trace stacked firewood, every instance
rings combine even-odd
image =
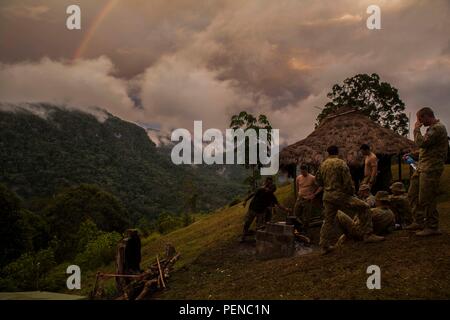
[[[103,289],[101,285],[102,280],[113,278],[120,281],[116,281],[116,284],[119,295],[116,299],[119,300],[139,300],[148,299],[156,292],[165,289],[167,281],[169,277],[169,272],[173,270],[173,266],[180,256],[180,254],[176,252],[174,247],[170,245],[166,247],[166,254],[165,258],[161,259],[157,255],[154,263],[150,265],[146,271],[138,274],[110,274],[99,272],[97,272],[94,288],[90,296],[91,299],[100,299],[104,298]]]

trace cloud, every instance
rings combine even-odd
[[[104,56],[93,60],[80,60],[73,64],[59,61],[55,61],[45,58],[38,62],[27,62],[15,64],[0,64],[0,101],[11,103],[48,102],[86,110],[90,107],[100,107],[126,119],[137,118],[134,104],[127,94],[127,82],[113,76],[114,68],[110,60]]]
[[[12,5],[2,9],[2,13],[6,16],[12,17],[25,18],[35,20],[41,20],[45,19],[45,15],[49,12],[50,8],[44,5]]]
[[[444,122],[450,122],[450,87],[449,41],[450,20],[447,15],[450,9],[448,0],[436,0],[431,4],[418,0],[391,0],[287,1],[250,0],[242,2],[224,1],[212,1],[201,7],[194,1],[162,1],[152,2],[137,0],[133,2],[120,2],[110,18],[99,28],[87,53],[88,57],[109,56],[82,60],[72,65],[62,62],[58,59],[37,59],[30,53],[35,62],[20,62],[0,65],[0,100],[27,101],[49,100],[77,105],[98,105],[125,119],[138,122],[159,123],[162,131],[183,127],[191,129],[194,120],[203,120],[205,127],[226,128],[231,115],[245,109],[257,115],[263,113],[267,115],[275,128],[280,128],[283,141],[289,143],[302,139],[314,129],[315,118],[320,111],[315,107],[322,107],[327,101],[326,95],[334,85],[358,73],[378,73],[382,79],[399,89],[400,96],[407,105],[407,112],[414,112],[422,105],[431,105]],[[382,30],[370,30],[366,29],[367,5],[376,4],[381,7]],[[69,57],[78,41],[57,38],[38,42],[62,52],[66,44]],[[2,62],[17,56],[14,37],[8,47],[0,47]],[[98,5],[91,1],[80,1],[86,10]],[[100,8],[96,7],[90,14],[94,17]],[[32,52],[43,52],[45,48]],[[40,45],[33,42],[33,48]]]

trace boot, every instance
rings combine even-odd
[[[442,233],[441,231],[437,229],[426,228],[421,231],[416,232],[416,235],[422,237],[430,236],[435,235],[441,235]]]
[[[376,234],[365,235],[363,241],[366,243],[372,243],[384,241],[385,239],[384,237],[375,235]]]
[[[405,230],[414,231],[418,230],[422,230],[423,228],[422,226],[415,222],[412,223],[404,228]]]

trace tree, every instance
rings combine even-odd
[[[30,248],[27,234],[22,221],[21,210],[21,202],[17,195],[2,185],[0,185],[0,267],[1,267],[19,257],[23,253]]]
[[[272,127],[266,115],[261,114],[257,118],[251,114],[247,113],[246,111],[242,111],[237,115],[233,115],[231,118],[230,128],[235,130],[243,128],[244,132],[250,129],[255,130],[258,142],[261,142],[259,136],[260,130],[264,129],[268,131],[267,137],[267,141],[268,145],[265,147],[270,147],[271,143],[271,133]],[[262,166],[261,162],[259,160],[259,156],[258,154],[257,164],[249,164],[249,140],[250,139],[246,138],[245,147],[245,164],[246,168],[250,168],[252,173],[246,180],[251,186],[253,190],[256,190],[258,180],[260,179],[259,170]]]
[[[92,221],[99,230],[104,231],[113,232],[111,231],[123,232],[129,224],[128,219],[128,213],[118,198],[94,185],[82,184],[82,185],[70,188],[58,194],[48,205],[44,211],[44,215],[47,217],[51,234],[57,238],[60,242],[55,253],[58,260],[71,258],[75,255],[79,245],[79,241],[78,237],[81,226],[88,220]]]
[[[316,126],[329,115],[342,107],[352,107],[357,109],[374,121],[384,127],[392,130],[403,136],[408,133],[408,118],[404,112],[405,108],[405,104],[400,98],[397,89],[386,82],[380,82],[380,78],[378,74],[373,73],[372,75],[364,74],[358,74],[345,80],[342,85],[335,84],[327,96],[331,101],[325,104],[324,108],[317,118]]]

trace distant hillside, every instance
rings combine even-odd
[[[187,204],[192,205],[192,196],[197,195],[195,210],[207,211],[223,206],[246,191],[246,187],[242,184],[246,174],[241,166],[174,166],[166,150],[157,148],[141,127],[99,110],[98,114],[103,114],[104,118],[99,121],[94,115],[46,104],[31,104],[16,106],[0,104],[0,181],[13,190],[30,205],[38,203],[44,198],[51,197],[64,188],[83,183],[96,184],[120,198],[131,214],[132,221],[136,221],[142,216],[155,217],[162,212],[181,212]]]

